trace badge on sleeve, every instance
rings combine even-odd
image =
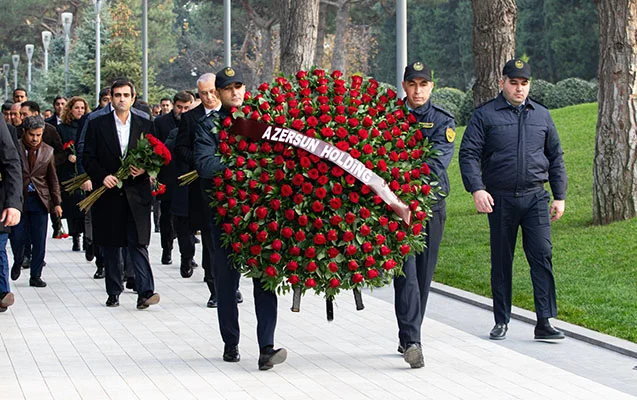
[[[456,134],[455,131],[450,127],[448,127],[446,130],[446,138],[451,144],[455,139]]]

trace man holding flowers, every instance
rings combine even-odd
[[[204,179],[212,179],[226,168],[218,154],[219,138],[219,125],[213,123],[223,121],[230,116],[232,110],[242,106],[246,90],[240,70],[227,67],[216,73],[217,94],[223,106],[220,111],[209,116],[199,124],[196,132],[194,148],[194,163],[200,177]],[[238,347],[240,333],[236,292],[239,284],[240,274],[235,268],[229,258],[230,250],[222,245],[222,225],[214,221],[212,233],[214,248],[213,266],[216,280],[219,325],[222,337],[225,344],[223,358],[226,362],[238,362],[240,358]],[[260,370],[267,370],[286,360],[287,352],[284,348],[274,349],[274,334],[277,318],[277,297],[275,293],[265,289],[260,279],[253,278],[255,307],[257,319],[257,333],[260,351],[258,366]],[[218,216],[213,212],[213,219]]]
[[[395,310],[399,328],[399,352],[404,353],[404,359],[413,368],[420,368],[424,366],[424,359],[421,346],[421,329],[431,284],[436,265],[446,219],[446,209],[444,197],[440,193],[431,209],[432,215],[425,228],[426,236],[426,248],[421,252],[409,256],[403,266],[404,275],[394,279],[395,297]],[[429,101],[434,85],[429,67],[421,62],[413,62],[406,67],[402,84],[406,94],[405,102],[411,114],[419,122],[418,126],[423,135],[431,141],[433,151],[438,151],[438,155],[429,160],[431,172],[438,177],[442,193],[449,194],[449,183],[447,172],[454,150],[455,128],[453,115]]]
[[[130,165],[130,177],[120,181],[116,176],[130,150],[136,148],[141,135],[154,132],[152,122],[131,112],[131,107],[135,100],[135,88],[130,80],[123,78],[112,83],[111,90],[113,112],[88,120],[83,158],[83,165],[92,182],[102,184],[106,189],[103,195],[96,200],[93,206],[94,241],[103,248],[106,277],[105,282],[108,295],[106,306],[115,307],[119,305],[119,295],[122,291],[121,272],[119,265],[119,252],[121,247],[126,247],[136,273],[135,280],[138,293],[137,308],[144,309],[159,302],[159,294],[154,292],[154,280],[149,260],[147,247],[150,241],[151,190],[149,176],[145,169]]]

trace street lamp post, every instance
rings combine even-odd
[[[3,69],[4,80],[4,84],[5,100],[6,102],[9,98],[8,91],[8,78],[10,67],[10,65],[8,64],[3,64],[2,71]]]
[[[397,41],[396,74],[396,87],[400,97],[404,97],[404,91],[402,88],[402,77],[404,69],[407,64],[407,0],[396,0],[396,27],[397,31],[396,33]]]
[[[19,55],[15,54],[13,55],[12,56],[12,60],[14,68],[14,89],[17,89],[18,85],[18,67],[20,59]]]
[[[73,14],[69,12],[61,13],[62,20],[65,36],[65,95],[68,96],[69,92],[69,40],[70,30],[73,18]]]
[[[29,94],[31,92],[32,76],[32,60],[34,49],[34,45],[32,44],[28,44],[26,45],[25,46],[25,50],[27,55],[28,63],[27,85],[27,88]]]
[[[52,32],[48,31],[43,31],[41,34],[42,38],[42,42],[44,51],[44,70],[45,74],[48,73],[48,51],[50,44],[52,36]]]
[[[224,62],[225,66],[231,66],[231,0],[224,0]]]
[[[143,83],[143,100],[148,102],[148,28],[148,0],[142,0],[142,44],[143,56],[142,61]]]
[[[95,52],[95,83],[96,93],[95,91],[96,104],[99,104],[99,94],[101,87],[101,18],[100,13],[102,5],[101,0],[94,0],[96,18],[95,21],[96,41]]]

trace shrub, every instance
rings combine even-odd
[[[551,105],[546,105],[550,108],[559,108],[571,105],[589,102],[596,101],[597,97],[597,89],[595,84],[589,82],[579,78],[568,78],[561,81],[556,84],[551,97]]]
[[[556,108],[549,103],[553,100],[553,93],[555,89],[555,85],[551,83],[544,80],[538,79],[532,80],[531,87],[529,95],[532,99],[544,105],[549,108]]]
[[[467,125],[472,115],[474,109],[473,98],[473,90],[468,90],[465,94],[461,105],[458,112],[455,116],[456,116],[455,121],[457,126],[462,126]]]
[[[454,88],[443,87],[433,92],[431,98],[431,102],[443,108],[456,116],[457,116],[461,106],[464,100],[465,94],[461,90]]]

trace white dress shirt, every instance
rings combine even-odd
[[[129,113],[126,122],[122,122],[118,117],[114,110],[112,115],[114,116],[117,133],[121,152],[122,158],[125,158],[128,144],[130,135],[131,123],[131,115],[129,111]]]

